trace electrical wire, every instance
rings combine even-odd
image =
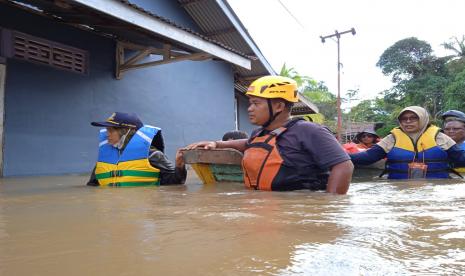
[[[277,0],[280,4],[287,12],[303,29],[307,29],[305,27],[289,9],[283,4],[281,0]]]

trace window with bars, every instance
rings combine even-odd
[[[58,69],[84,74],[88,73],[88,54],[86,51],[48,40],[40,38],[16,31],[3,29],[1,33],[2,53],[7,57],[25,60],[35,63],[42,64],[54,67]]]

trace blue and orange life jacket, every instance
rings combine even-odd
[[[244,180],[246,187],[259,190],[278,191],[306,189],[317,190],[322,190],[326,188],[328,174],[314,167],[308,166],[305,167],[289,164],[284,160],[279,151],[277,144],[278,138],[296,123],[300,119],[296,119],[290,121],[287,125],[274,130],[267,134],[259,136],[263,131],[260,131],[249,139],[247,143],[242,162],[244,176]]]
[[[408,164],[412,162],[421,162],[426,164],[427,166],[426,178],[449,178],[450,168],[448,162],[448,154],[436,144],[436,137],[440,129],[435,126],[429,126],[425,131],[418,139],[415,144],[410,137],[398,127],[393,129],[391,132],[395,139],[395,145],[387,154],[386,170],[387,170],[389,179],[408,179]]]
[[[152,126],[145,125],[138,129],[127,144],[121,154],[115,147],[108,143],[106,129],[101,129],[99,137],[99,151],[98,160],[95,171],[96,178],[100,186],[135,186],[160,185],[160,170],[151,166],[148,157],[151,144],[154,137],[160,129]]]

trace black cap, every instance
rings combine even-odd
[[[459,121],[465,122],[465,115],[463,112],[456,110],[448,110],[441,115],[441,118],[446,121],[456,120]]]
[[[123,128],[121,127],[128,128],[134,128],[138,129],[143,126],[142,122],[135,113],[114,112],[106,121],[102,122],[91,122],[91,125],[99,127],[110,127]]]

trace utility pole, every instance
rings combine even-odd
[[[338,78],[338,83],[337,102],[337,139],[340,143],[341,141],[342,116],[341,107],[340,85],[340,69],[341,65],[340,60],[340,39],[341,35],[349,33],[353,33],[351,34],[353,35],[357,34],[354,28],[351,28],[350,30],[339,32],[336,30],[334,34],[329,35],[325,36],[320,36],[322,43],[325,43],[325,40],[328,38],[336,37],[337,47],[337,56]]]

